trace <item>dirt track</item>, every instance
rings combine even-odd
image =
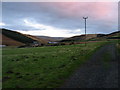
[[[97,51],[94,54],[90,59],[91,60],[89,60],[77,70],[76,70],[74,74],[69,78],[65,82],[61,88],[118,88],[118,59],[119,57],[116,49],[115,44],[108,44],[110,45],[106,45],[102,47]]]

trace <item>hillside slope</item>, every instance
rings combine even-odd
[[[105,34],[97,37],[95,38],[89,39],[92,40],[101,40],[114,39],[120,39],[120,31],[115,31],[117,32],[113,32],[109,34]]]
[[[49,42],[47,40],[40,38],[36,36],[29,35],[25,35],[28,37],[32,39],[40,42],[44,44],[47,44]]]
[[[2,39],[0,39],[0,44],[10,46],[19,46],[26,45],[24,43],[14,40],[4,35],[3,36],[0,32],[0,37],[2,37]]]
[[[68,38],[67,38],[63,40],[61,40],[61,42],[65,42],[74,41],[78,41],[89,40],[89,39],[97,37],[97,34],[88,34],[85,36],[86,35],[75,36]]]
[[[18,32],[5,29],[2,29],[2,34],[14,40],[27,44],[28,43],[32,43],[34,40],[30,38],[29,38],[22,34]]]
[[[115,31],[117,32],[113,32],[109,34],[87,34],[86,37],[83,33],[83,35],[75,36],[61,40],[60,42],[73,42],[76,41],[74,42],[79,41],[89,40],[87,41],[94,40],[100,40],[113,39],[120,39],[120,31]]]
[[[10,45],[11,46],[12,45],[17,46],[15,45],[19,46],[27,44],[27,45],[31,44],[35,41],[42,44],[46,44],[48,42],[43,39],[38,38],[35,36],[23,34],[15,31],[4,29],[0,29],[0,32],[3,38],[2,39],[2,44],[6,45]]]
[[[64,37],[55,37],[43,36],[38,36],[36,37],[41,38],[49,42],[59,41],[64,39]]]

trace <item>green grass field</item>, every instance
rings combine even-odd
[[[27,48],[3,48],[2,60],[3,68],[2,66],[3,72],[2,71],[3,77],[3,88],[55,88],[61,86],[66,78],[67,78],[73,73],[75,69],[85,62],[100,46],[106,43],[107,42],[93,42],[95,43],[90,43],[85,46],[85,44],[73,45],[57,46],[49,47],[45,47]]]

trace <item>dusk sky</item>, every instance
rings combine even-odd
[[[62,37],[69,37],[77,35],[84,34],[84,23],[83,16],[87,16],[89,17],[87,20],[87,33],[91,34],[100,33],[110,33],[118,30],[118,3],[116,2],[3,2],[2,5],[2,22],[0,22],[0,27],[9,29],[21,32],[21,33],[35,35],[43,36]]]

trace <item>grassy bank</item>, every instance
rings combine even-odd
[[[3,88],[42,88],[46,88],[59,87],[63,82],[74,70],[88,59],[92,54],[97,49],[102,45],[103,45],[107,42],[96,42],[92,43],[88,43],[86,47],[85,44],[73,45],[60,46],[48,47],[27,48],[13,48],[15,49],[9,48],[4,48],[3,51]]]
[[[118,50],[119,55],[120,53],[120,41],[119,39],[116,45]]]

